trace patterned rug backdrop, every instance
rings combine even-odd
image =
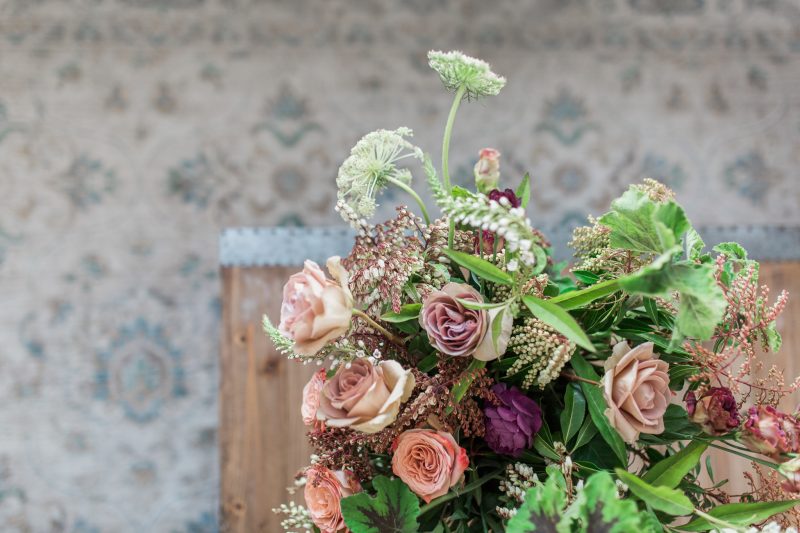
[[[676,188],[695,223],[800,225],[800,3],[790,0],[551,0],[538,1],[376,0],[11,0],[0,3],[0,465],[0,530],[31,532],[204,532],[217,530],[217,414],[219,290],[216,235],[227,225],[336,225],[334,177],[339,164],[360,135],[378,127],[412,126],[418,143],[438,157],[441,130],[451,101],[425,63],[426,50],[458,48],[489,61],[510,80],[500,97],[464,106],[456,123],[454,163],[459,181],[468,182],[477,151],[487,144],[501,149],[503,176],[514,183],[526,169],[533,175],[532,219],[542,224],[575,224],[587,211],[597,214],[630,182],[648,174]]]

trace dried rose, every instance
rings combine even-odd
[[[339,257],[331,257],[326,264],[336,281],[328,280],[318,265],[312,261],[307,260],[302,271],[291,276],[284,287],[279,330],[294,341],[294,352],[303,355],[314,355],[327,343],[346,333],[350,326],[352,317],[353,299],[347,284],[347,272],[341,265]]]
[[[475,181],[478,192],[486,193],[496,187],[499,180],[499,164],[500,152],[492,148],[483,148],[479,154],[479,159],[474,168]]]
[[[405,370],[397,361],[387,360],[375,365],[368,359],[360,358],[340,367],[336,374],[323,385],[317,417],[331,427],[348,427],[364,433],[376,433],[396,420],[400,405],[410,397],[416,380],[410,370]]]
[[[800,423],[796,418],[781,412],[769,405],[758,405],[750,408],[739,439],[744,444],[752,451],[766,455],[778,460],[783,453],[797,453],[800,449]]]
[[[333,533],[347,529],[341,511],[341,499],[361,491],[361,487],[358,481],[350,471],[333,471],[317,464],[308,468],[305,473],[307,479],[304,490],[305,501],[313,523],[324,533]]]
[[[691,421],[701,426],[706,433],[717,436],[729,433],[739,426],[740,418],[736,401],[730,389],[723,387],[712,387],[698,399],[693,391],[688,392],[685,399],[688,413]]]
[[[669,387],[668,364],[658,359],[654,352],[652,342],[641,344],[632,350],[624,340],[613,347],[613,355],[605,361],[604,367],[606,372],[602,380],[605,398],[609,406],[605,413],[612,427],[616,428],[625,441],[631,444],[635,443],[640,433],[657,434],[664,432],[663,416],[669,403],[670,393]]]
[[[484,339],[488,325],[487,312],[483,310],[468,309],[457,299],[472,301],[478,303],[483,303],[483,298],[475,289],[466,284],[448,283],[440,290],[431,292],[424,300],[419,317],[420,325],[427,333],[431,345],[442,353],[453,356],[465,356],[472,355]]]
[[[484,408],[486,434],[485,439],[490,448],[497,453],[518,457],[523,451],[531,447],[535,436],[542,426],[542,412],[538,404],[532,399],[526,396],[516,387],[509,387],[502,383],[497,383],[491,389],[501,402],[500,406],[488,405]]]
[[[404,432],[398,437],[393,446],[392,471],[416,494],[427,502],[448,492],[449,488],[459,482],[469,462],[466,450],[458,446],[453,436],[449,433],[424,429],[412,429]]]

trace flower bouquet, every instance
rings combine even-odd
[[[506,82],[484,62],[456,52],[430,52],[430,65],[455,97],[444,131],[440,175],[423,151],[411,143],[409,128],[373,131],[360,140],[339,169],[337,210],[358,232],[348,257],[327,261],[328,275],[311,260],[285,284],[279,326],[265,318],[265,329],[279,350],[291,359],[323,365],[304,388],[301,412],[315,453],[297,479],[306,501],[281,506],[284,529],[361,533],[416,532],[739,531],[769,522],[770,532],[798,524],[794,494],[800,491],[800,418],[777,409],[780,399],[798,387],[767,361],[782,343],[774,322],[787,303],[783,292],[773,301],[758,279],[759,265],[736,243],[717,244],[710,252],[667,187],[650,179],[633,186],[612,204],[608,212],[573,232],[574,263],[555,264],[546,238],[524,214],[532,191],[527,174],[514,189],[499,186],[499,151],[484,148],[475,167],[475,191],[452,185],[448,168],[449,142],[460,103],[497,94]],[[730,495],[703,456],[710,448],[751,460],[750,492]],[[377,195],[388,186],[399,187],[418,203],[419,215],[402,206],[393,220],[372,225]],[[442,218],[434,219],[412,185],[411,161],[420,163]]]

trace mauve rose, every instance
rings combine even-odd
[[[712,387],[698,399],[693,391],[688,392],[685,399],[688,413],[691,421],[701,426],[706,433],[717,436],[729,433],[739,426],[740,420],[736,401],[730,389],[723,387]]]
[[[496,383],[491,389],[501,402],[500,406],[488,405],[484,408],[485,418],[485,439],[490,448],[497,453],[518,457],[522,452],[532,446],[535,437],[542,425],[542,411],[536,402],[522,393],[517,387],[509,387],[502,383]]]
[[[324,533],[333,533],[347,529],[342,516],[340,503],[342,498],[347,497],[361,490],[360,484],[351,472],[343,471],[335,471],[316,465],[308,468],[305,473],[306,479],[304,494],[306,504],[313,523]]]
[[[312,426],[317,419],[317,412],[320,402],[321,392],[326,380],[326,369],[321,369],[314,374],[305,386],[303,390],[303,399],[301,409],[302,418],[305,425]]]
[[[657,434],[664,432],[663,417],[670,399],[668,364],[658,359],[654,352],[652,342],[643,343],[632,350],[624,340],[615,345],[612,356],[605,361],[604,367],[606,372],[602,380],[605,399],[609,406],[605,413],[612,427],[616,428],[624,440],[631,444],[635,443],[640,433]]]
[[[447,355],[456,356],[465,356],[472,355],[481,343],[486,333],[488,325],[487,314],[485,310],[466,309],[457,299],[483,303],[483,298],[475,289],[468,285],[456,283],[448,283],[441,290],[433,291],[424,299],[419,318],[420,325],[427,333],[431,345],[439,351]]]
[[[348,273],[341,265],[339,257],[331,257],[326,264],[336,282],[327,279],[318,265],[312,261],[306,260],[303,271],[291,276],[284,287],[279,330],[294,341],[294,352],[303,355],[312,355],[318,352],[325,344],[345,334],[349,329],[352,317],[353,299],[347,284]]]
[[[393,446],[392,470],[410,489],[427,503],[434,499],[447,493],[450,487],[458,483],[469,463],[466,450],[460,447],[450,433],[421,429],[413,429],[404,432],[398,437]]]
[[[492,148],[483,148],[479,154],[479,159],[474,168],[474,172],[476,187],[479,192],[485,193],[495,188],[499,180],[499,164],[500,152]]]
[[[747,418],[742,428],[739,440],[752,451],[766,455],[776,460],[780,460],[782,454],[800,452],[800,423],[797,419],[770,406],[759,405],[750,408]]]
[[[369,359],[361,358],[340,367],[336,374],[323,385],[317,417],[331,427],[348,427],[364,433],[376,433],[390,424],[396,419],[400,405],[410,397],[416,380],[410,370],[405,370],[397,361],[385,360],[375,366]]]

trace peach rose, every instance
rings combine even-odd
[[[291,276],[284,287],[279,330],[294,341],[294,352],[303,355],[314,355],[327,343],[345,334],[350,327],[352,315],[353,298],[348,286],[348,273],[341,265],[339,257],[331,257],[327,262],[328,269],[336,282],[327,279],[318,265],[309,259],[305,262],[303,271]]]
[[[397,417],[401,403],[409,399],[416,381],[410,370],[405,370],[397,361],[387,360],[375,365],[367,358],[359,358],[346,365],[342,365],[337,372],[323,387],[317,414],[318,419],[333,427],[349,427],[365,433],[376,433],[392,423]]]
[[[404,432],[398,437],[393,447],[392,470],[410,489],[427,503],[434,499],[447,493],[450,488],[458,483],[469,463],[466,450],[458,445],[450,433],[423,429],[413,429]]]
[[[606,372],[602,380],[605,398],[609,406],[605,413],[612,427],[616,428],[626,442],[631,444],[635,443],[640,433],[657,434],[664,432],[663,416],[669,403],[670,393],[669,387],[668,364],[658,359],[653,350],[653,342],[648,342],[631,349],[624,340],[614,346],[613,355],[607,359],[604,365]]]
[[[360,484],[353,474],[347,471],[333,471],[324,467],[316,465],[309,467],[306,471],[306,482],[304,492],[305,501],[313,523],[324,533],[333,533],[347,529],[342,516],[340,503],[341,499],[361,491]]]
[[[306,426],[312,426],[317,419],[317,412],[320,402],[321,391],[326,381],[326,369],[321,369],[314,374],[305,386],[303,390],[303,398],[301,410],[303,421]]]

